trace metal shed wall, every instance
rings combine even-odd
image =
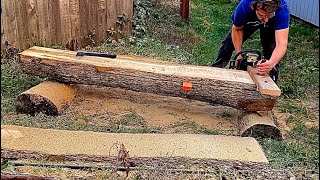
[[[288,4],[290,11],[291,15],[295,16],[303,20],[313,24],[319,27],[319,0],[286,0],[286,1]]]

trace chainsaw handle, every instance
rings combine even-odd
[[[243,57],[244,54],[249,53],[254,53],[258,54],[258,60],[262,59],[261,58],[261,52],[257,50],[243,50],[239,52],[234,56],[234,60],[236,60],[238,56],[242,55],[241,56]]]
[[[90,56],[101,57],[112,58],[116,58],[116,55],[112,54],[99,53],[93,52],[77,52],[76,56]]]

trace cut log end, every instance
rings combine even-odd
[[[263,114],[255,112],[248,112],[240,111],[239,115],[238,116],[238,121],[239,133],[241,136],[259,138],[269,138],[277,140],[282,140],[283,138],[282,134],[277,124],[275,117],[271,111],[267,111]]]
[[[17,113],[20,113],[34,115],[41,112],[48,115],[58,115],[58,110],[57,106],[53,104],[53,102],[46,98],[40,95],[36,94],[22,94],[18,96],[16,100],[16,109]]]
[[[34,115],[41,112],[48,115],[58,115],[70,105],[73,100],[75,96],[76,92],[75,86],[71,85],[68,85],[51,81],[45,81],[21,94],[16,98],[16,109],[17,113],[22,113],[27,114]]]
[[[241,136],[246,137],[263,138],[270,138],[276,140],[283,140],[281,132],[279,128],[271,125],[260,124],[256,124],[256,125],[250,127],[242,132]]]

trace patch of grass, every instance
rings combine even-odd
[[[13,96],[18,94],[28,89],[41,82],[42,79],[37,77],[28,75],[24,73],[20,70],[17,62],[13,59],[8,59],[5,63],[1,63],[1,95],[4,96]]]
[[[87,48],[88,51],[103,52],[111,52],[117,54],[132,54],[142,56],[152,57],[156,59],[167,60],[176,62],[184,64],[191,64],[193,57],[191,54],[177,46],[167,44],[159,40],[147,36],[143,38],[138,38],[132,37],[120,39],[118,43],[105,43],[98,47]]]
[[[219,49],[223,40],[230,29],[232,25],[231,18],[230,18],[233,10],[236,6],[236,3],[230,3],[230,0],[206,1],[200,0],[192,1],[193,7],[192,5],[190,16],[190,23],[193,30],[197,33],[203,37],[204,41],[199,44],[191,50],[192,54],[196,55],[196,60],[197,64],[202,65],[207,65],[213,63],[217,55]]]
[[[111,124],[110,126],[114,128],[111,128],[115,130],[115,132],[123,133],[121,132],[134,133],[148,133],[152,130],[150,129],[149,129],[143,117],[138,114],[134,111],[131,111],[130,113],[120,116],[120,118],[116,121],[112,123]]]
[[[300,144],[289,142],[291,141],[276,141],[265,139],[259,141],[263,148],[270,163],[274,168],[281,169],[285,168],[291,170],[297,178],[314,178],[318,176],[319,172],[319,162],[318,149],[311,149]]]
[[[319,146],[319,128],[313,127],[309,128],[305,125],[301,123],[297,123],[293,128],[291,132],[290,131],[290,136],[298,142],[298,143],[303,144],[306,146],[310,147],[312,150],[317,151],[317,150]],[[316,155],[319,156],[319,155],[320,154]]]
[[[202,126],[200,125],[195,122],[190,120],[187,118],[183,118],[178,121],[173,123],[173,124],[168,127],[172,129],[173,129],[175,133],[191,133],[200,134],[215,135],[220,134],[222,133],[217,131],[217,130],[206,128],[208,127]]]

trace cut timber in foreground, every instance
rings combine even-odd
[[[70,51],[38,47],[33,47],[19,54],[21,67],[26,73],[48,78],[56,81],[73,84],[80,84],[97,85],[111,87],[117,87],[129,90],[152,93],[169,96],[180,97],[197,100],[228,106],[249,111],[265,111],[272,110],[276,100],[275,98],[262,96],[258,91],[248,72],[217,68],[198,66],[184,65],[138,57],[119,56],[115,59],[96,57],[76,57],[76,52]],[[189,82],[193,86],[187,90],[183,90],[183,82]]]

